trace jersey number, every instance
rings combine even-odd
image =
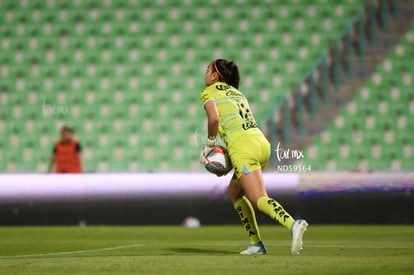
[[[242,128],[245,130],[247,130],[251,128],[257,128],[257,124],[254,119],[252,114],[248,108],[246,107],[244,103],[240,102],[238,102],[237,105],[239,112],[240,117],[243,119],[244,123],[242,124]]]

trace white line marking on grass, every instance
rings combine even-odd
[[[69,255],[78,254],[89,253],[106,251],[119,250],[129,248],[137,247],[141,247],[144,245],[142,244],[131,244],[133,245],[129,245],[110,247],[96,249],[72,251],[60,252],[43,253],[35,254],[12,255],[10,256],[0,256],[0,259],[9,259],[28,258],[35,257],[56,256]]]

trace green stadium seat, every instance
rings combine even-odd
[[[330,152],[332,159],[338,160],[336,170],[356,170],[360,169],[383,170],[409,170],[413,169],[414,158],[412,152],[413,145],[410,130],[413,126],[413,122],[409,118],[414,112],[414,96],[408,87],[412,85],[412,77],[413,69],[404,62],[406,58],[406,49],[411,48],[403,47],[408,35],[406,34],[397,46],[379,66],[371,78],[367,80],[364,86],[348,105],[341,110],[334,123],[331,123],[327,130],[330,135],[345,138],[349,141],[350,153],[350,159],[341,159],[341,153]],[[323,151],[326,144],[321,144],[322,136],[316,140],[314,145],[305,152]],[[354,128],[360,133],[356,136],[352,134]],[[326,161],[328,156],[324,155],[318,156]],[[327,165],[323,166],[319,169],[327,169]]]
[[[86,171],[115,171],[182,170],[201,169],[198,160],[198,149],[188,145],[196,130],[204,129],[204,112],[199,101],[199,92],[203,87],[203,73],[209,61],[218,56],[238,60],[243,76],[241,89],[256,107],[256,118],[260,122],[271,107],[285,96],[290,95],[293,86],[300,76],[327,47],[329,40],[364,6],[358,1],[333,2],[302,0],[300,4],[290,1],[278,1],[277,6],[251,1],[235,6],[232,0],[220,1],[220,9],[217,4],[200,1],[21,1],[6,0],[1,3],[0,16],[0,33],[2,37],[0,48],[0,90],[13,95],[5,105],[0,100],[0,122],[5,120],[7,141],[13,141],[15,128],[20,128],[34,132],[24,142],[25,146],[30,143],[33,151],[45,151],[48,143],[47,135],[58,136],[59,129],[64,123],[75,127],[88,156],[85,166]],[[8,164],[1,163],[0,171],[11,171],[21,167],[22,171],[41,171],[48,160],[50,151],[19,166],[20,156],[12,149]],[[70,114],[49,113],[43,116],[41,108],[44,100],[51,106],[68,108]],[[408,118],[410,114],[398,100],[388,106],[388,110],[397,111]],[[407,89],[411,84],[407,76],[394,79],[398,89]],[[168,153],[159,152],[158,147],[170,148]],[[407,42],[414,40],[407,35]],[[101,138],[108,141],[101,145]]]

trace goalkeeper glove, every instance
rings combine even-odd
[[[210,139],[208,136],[206,139],[206,142],[200,154],[200,162],[201,164],[205,164],[206,162],[205,158],[213,149],[215,145],[216,140],[215,136],[213,139]]]

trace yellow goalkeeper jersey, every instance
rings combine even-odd
[[[246,97],[239,91],[235,88],[223,82],[216,82],[202,91],[200,97],[203,107],[207,102],[212,101],[216,103],[219,115],[219,127],[218,131],[220,136],[227,146],[231,146],[233,142],[234,142],[241,137],[248,135],[256,135],[258,134],[263,135],[256,122]]]

